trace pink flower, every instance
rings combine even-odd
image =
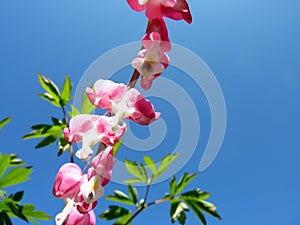
[[[89,211],[88,213],[82,214],[75,209],[77,208],[73,208],[69,215],[66,225],[96,225],[96,219],[95,214],[93,210]]]
[[[52,192],[55,197],[60,198],[72,198],[78,193],[81,183],[83,176],[82,171],[80,167],[73,163],[67,163],[62,166],[58,172],[57,176],[56,176]]]
[[[93,154],[92,146],[100,142],[102,142],[108,145],[112,145],[116,143],[123,135],[126,130],[126,124],[122,122],[113,127],[113,122],[114,122],[112,117],[91,115],[87,114],[81,114],[72,118],[70,122],[70,128],[65,128],[64,133],[66,140],[70,142],[77,142],[82,141],[82,147],[76,152],[76,156],[80,159],[85,161],[90,159]]]
[[[88,174],[82,183],[80,187],[80,194],[81,194],[83,198],[85,203],[90,204],[94,202],[104,195],[104,189],[102,185],[102,177],[96,173],[93,173],[93,169],[91,168],[90,167]]]
[[[56,225],[94,225],[96,224],[96,220],[94,212],[92,209],[86,212],[82,213],[79,211],[78,210],[73,201],[69,199],[67,199],[67,202],[65,207],[62,212],[56,215],[55,219]]]
[[[104,186],[109,182],[112,176],[112,171],[114,164],[113,150],[113,146],[107,146],[106,149],[102,150],[99,154],[95,156],[91,162],[91,164],[94,169],[95,173],[99,174],[101,176],[102,180],[101,185]]]
[[[148,100],[144,99],[142,95],[134,88],[128,89],[129,88],[124,89],[124,84],[117,84],[110,81],[99,79],[94,85],[94,90],[87,88],[86,91],[92,104],[100,108],[105,108],[114,114],[111,117],[113,125],[112,130],[115,131],[123,124],[123,118],[131,119],[138,123],[143,125],[147,125],[160,117],[160,113],[154,112],[154,107]],[[102,96],[105,96],[105,101],[110,103],[104,105],[98,103],[102,102],[103,98]],[[102,89],[98,88],[102,86]]]
[[[165,44],[163,46],[161,40],[161,36],[158,32],[153,32],[145,35],[142,41],[143,49],[138,53],[138,57],[132,61],[132,66],[142,75],[141,84],[143,89],[147,90],[151,87],[153,80],[157,78],[167,67],[169,64],[169,58],[164,51],[171,47]],[[165,42],[168,43],[170,42]]]
[[[130,7],[134,10],[139,12],[140,11],[146,10],[146,16],[151,19],[155,19],[159,18],[166,17],[176,20],[180,20],[184,19],[187,23],[191,23],[192,21],[192,17],[190,13],[189,7],[186,1],[187,0],[127,0],[128,3]]]

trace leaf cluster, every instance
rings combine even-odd
[[[34,205],[30,204],[26,204],[22,205],[20,203],[24,195],[24,191],[19,191],[13,194],[7,196],[7,192],[2,189],[19,184],[29,180],[29,176],[32,171],[31,167],[22,167],[26,164],[14,154],[7,154],[3,155],[0,153],[0,208],[0,225],[11,225],[12,223],[10,218],[19,218],[27,222],[30,221],[37,225],[40,224],[35,220],[48,220],[52,218],[45,213],[41,211],[36,211]]]

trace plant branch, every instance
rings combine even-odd
[[[69,122],[68,120],[66,111],[63,105],[61,105],[62,111],[63,111],[64,121],[67,126],[68,128],[69,126]],[[69,142],[70,147],[69,148],[70,158],[70,162],[73,163],[74,163],[73,150],[72,143]]]

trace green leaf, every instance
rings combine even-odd
[[[88,114],[92,112],[93,110],[94,112],[95,106],[91,104],[85,91],[83,94],[82,100],[81,113],[84,114]]]
[[[59,138],[58,143],[59,148],[58,151],[58,156],[59,156],[70,148],[70,143],[68,143],[65,139],[63,135]]]
[[[147,172],[144,165],[143,164],[139,165],[138,166],[137,162],[133,162],[127,159],[125,161],[125,166],[126,168],[131,174],[140,179],[140,182],[148,183],[148,177]]]
[[[59,104],[60,102],[60,93],[58,88],[52,80],[48,78],[45,78],[42,74],[38,74],[38,76],[39,82],[44,89],[53,99],[53,101]]]
[[[113,206],[109,206],[109,209],[102,213],[99,217],[105,220],[111,220],[119,218],[125,215],[128,215],[130,212],[126,209],[122,207],[118,206],[111,205]]]
[[[6,191],[0,190],[0,198],[5,198],[6,194]],[[1,208],[0,210],[1,212]]]
[[[10,166],[21,166],[27,164],[20,159],[16,157],[19,155],[16,154],[10,154]]]
[[[194,201],[188,200],[184,200],[184,201],[193,212],[200,221],[205,225],[207,224],[205,217],[202,213],[200,209],[197,206]]]
[[[51,95],[52,94],[46,93],[42,93],[38,94],[38,96],[45,100],[50,102],[52,104],[57,107],[61,107],[59,101],[60,100],[58,100]]]
[[[119,219],[112,224],[114,225],[123,225],[131,218],[132,214],[130,213],[127,214],[123,216]],[[131,222],[129,223],[127,224],[130,225],[133,223]]]
[[[6,214],[8,213],[3,212],[1,213],[0,214],[0,225],[4,224],[7,225],[13,225],[8,215]]]
[[[124,180],[124,183],[129,184],[142,183],[143,181],[138,178],[132,178],[130,179]]]
[[[35,131],[33,131],[31,132],[22,137],[23,140],[28,140],[28,139],[45,137],[50,136],[54,136],[59,135],[62,131],[64,129],[65,125],[52,125],[44,124],[41,124],[30,127]]]
[[[8,123],[11,121],[11,117],[8,117],[0,121],[0,130]]]
[[[0,189],[17,184],[22,183],[30,179],[29,178],[28,176],[31,174],[31,168],[13,168],[15,169],[11,169],[0,181]]]
[[[23,211],[23,213],[26,217],[30,221],[37,225],[39,224],[36,220],[36,219],[41,220],[47,220],[51,219],[51,216],[47,215],[45,212],[39,211],[35,211],[35,209],[34,205],[30,204],[25,204],[21,207],[23,207],[22,213]]]
[[[12,199],[16,202],[20,202],[22,199],[24,192],[25,191],[20,191],[16,193],[12,196]]]
[[[75,116],[80,114],[80,111],[72,104],[70,104],[71,112],[68,113],[71,118]]]
[[[121,191],[117,190],[115,190],[114,193],[114,195],[108,196],[107,195],[106,199],[113,201],[122,203],[130,205],[135,205],[135,203],[130,199],[129,198],[126,194]]]
[[[153,175],[152,181],[156,180],[162,173],[166,171],[169,166],[178,156],[178,154],[172,154],[174,155],[168,154],[162,159],[162,160],[159,165],[157,169],[157,172],[154,174]]]
[[[187,219],[185,212],[184,211],[178,216],[178,220],[181,225],[184,225],[186,221],[186,217]]]
[[[176,191],[176,180],[175,176],[173,176],[171,181],[170,184],[170,191],[173,198],[176,194],[175,195]]]
[[[138,193],[136,188],[135,188],[130,185],[128,185],[128,193],[130,198],[134,204],[137,204],[138,200]]]
[[[28,220],[25,216],[22,211],[22,206],[19,205],[15,203],[11,202],[7,202],[7,205],[10,209],[13,214],[19,218],[27,222],[28,222]]]
[[[193,174],[189,175],[188,173],[185,173],[180,179],[177,185],[176,190],[174,195],[176,195],[180,193],[193,179],[197,176],[197,174]]]
[[[188,208],[185,203],[181,202],[180,201],[176,199],[175,201],[175,199],[171,201],[171,205],[170,212],[171,222],[173,223],[180,218],[182,223],[180,224],[184,224],[185,223],[186,215],[182,216],[182,214],[185,214],[184,211],[188,211]]]
[[[2,156],[1,152],[0,155],[0,177],[2,176],[9,166],[10,164],[10,155],[7,154]]]
[[[35,147],[36,149],[44,147],[48,145],[50,145],[56,141],[60,134],[56,134],[58,135],[52,135],[47,137],[38,143]]]
[[[148,156],[144,156],[144,161],[146,166],[148,166],[148,167],[152,173],[152,174],[156,174],[156,165],[152,158],[151,158]]]
[[[61,94],[61,105],[64,106],[69,102],[71,98],[72,84],[68,75],[66,75],[64,83],[62,87]]]
[[[113,151],[113,155],[116,156],[116,155],[119,150],[119,148],[120,148],[122,144],[122,140],[119,140],[115,145],[114,143]]]
[[[197,201],[201,201],[210,197],[210,194],[207,192],[203,192],[199,189],[197,189],[183,193],[180,197],[182,199],[187,199]]]

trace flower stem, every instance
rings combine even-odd
[[[128,87],[130,88],[134,88],[140,75],[140,73],[135,69],[129,82]],[[150,19],[148,19],[148,23],[147,25],[146,32],[144,33],[148,33],[151,25],[152,24],[152,20]]]
[[[64,121],[67,126],[68,128],[69,126],[69,122],[67,116],[66,110],[65,110],[64,106],[61,105],[62,111],[63,111]],[[70,147],[69,148],[70,158],[70,162],[73,163],[74,163],[73,150],[72,143],[69,142]]]

